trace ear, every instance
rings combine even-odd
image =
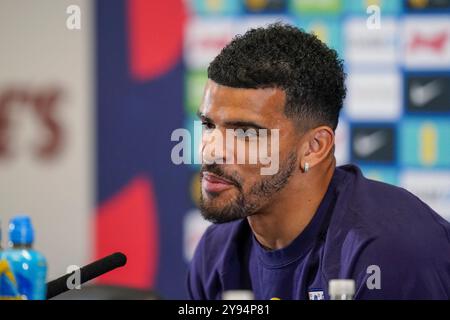
[[[335,139],[334,131],[330,127],[326,126],[321,126],[310,130],[305,134],[302,142],[301,153],[299,158],[302,171],[305,167],[305,163],[308,163],[310,169],[314,167],[328,157],[334,146],[334,137]]]

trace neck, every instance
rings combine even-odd
[[[247,218],[250,226],[256,238],[261,245],[269,250],[281,249],[289,245],[307,226],[314,216],[327,190],[335,169],[335,160],[333,156],[332,160],[317,166],[306,173],[303,172],[291,177],[289,182],[284,189],[278,193],[276,198],[270,201],[271,204],[256,214]]]

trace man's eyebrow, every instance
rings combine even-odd
[[[223,123],[227,126],[234,127],[239,127],[259,129],[268,129],[256,123],[251,121],[246,121],[238,120],[236,121],[227,121]]]
[[[225,120],[224,125],[230,127],[235,127],[239,128],[240,127],[249,128],[253,128],[258,130],[261,129],[268,129],[256,123],[251,121],[239,120],[232,120],[230,121],[226,121]],[[213,121],[202,113],[203,112],[197,111],[196,113],[197,117],[208,122],[214,123],[213,122]]]

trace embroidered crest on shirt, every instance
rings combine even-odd
[[[308,292],[309,298],[309,300],[324,300],[324,292],[321,290],[313,290]]]

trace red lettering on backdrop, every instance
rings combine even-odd
[[[61,141],[62,139],[62,132],[61,127],[54,117],[57,105],[56,103],[60,97],[60,90],[51,89],[41,94],[31,97],[32,104],[35,110],[35,113],[38,117],[40,121],[49,132],[48,139],[36,148],[37,156],[43,158],[48,158],[58,153],[59,150],[62,145]]]
[[[415,50],[418,48],[428,48],[439,53],[441,53],[444,49],[446,43],[449,39],[449,35],[447,31],[442,31],[444,32],[427,37],[423,35],[419,34],[415,34],[410,46],[411,50]]]
[[[121,285],[145,289],[154,287],[158,263],[158,228],[156,203],[152,184],[144,177],[136,177],[117,194],[102,204],[99,208],[96,217],[96,257],[100,258],[117,251],[123,252],[127,257],[127,266],[113,271],[99,278],[98,283]]]
[[[15,137],[11,136],[12,128],[11,116],[12,108],[23,107],[29,108],[41,127],[49,132],[42,137],[44,137],[34,151],[38,158],[45,159],[49,159],[55,157],[59,152],[62,146],[63,137],[62,128],[56,116],[57,108],[58,108],[61,95],[61,90],[55,87],[51,87],[46,89],[33,90],[26,88],[14,88],[8,89],[0,93],[0,158],[10,158],[12,155],[12,143]]]
[[[158,263],[158,255],[159,245],[156,200],[151,182],[141,176],[133,180],[118,193],[100,205],[96,219],[96,257],[99,258],[116,251],[122,251],[129,257],[126,267],[107,274],[98,279],[100,283],[123,285],[141,288],[149,288],[154,287]],[[129,69],[134,80],[143,81],[149,81],[167,72],[177,64],[181,58],[183,47],[184,24],[186,19],[186,12],[183,0],[150,1],[146,0],[128,0],[127,5],[129,52]]]
[[[183,46],[183,31],[186,18],[186,14],[183,0],[147,1],[149,0],[128,0],[128,18],[130,58],[129,62],[131,73],[134,79],[139,80],[150,80],[165,73],[177,63],[181,57]]]

